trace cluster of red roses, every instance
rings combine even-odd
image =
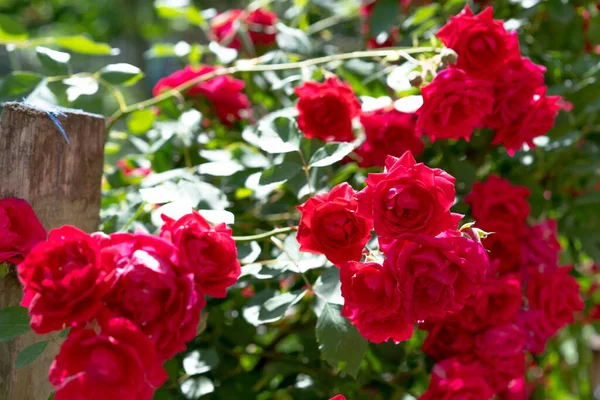
[[[525,144],[534,147],[533,139],[548,132],[552,127],[559,108],[560,96],[546,96],[547,88],[544,84],[544,68],[521,56],[517,35],[506,31],[501,20],[493,20],[492,6],[475,16],[466,5],[462,12],[455,17],[437,32],[438,38],[458,55],[458,62],[438,74],[433,81],[422,89],[423,105],[418,112],[417,130],[428,135],[431,140],[469,138],[474,128],[487,127],[495,130],[494,144],[502,144],[511,155]]]
[[[210,21],[211,34],[221,45],[237,49],[250,46],[254,49],[267,49],[275,44],[277,32],[276,24],[278,20],[277,15],[267,10],[260,8],[252,11],[233,9],[218,15]],[[245,86],[245,81],[222,75],[199,83],[188,89],[185,93],[186,98],[193,99],[200,110],[206,111],[210,114],[215,114],[221,123],[230,126],[236,121],[251,118],[250,102],[247,97],[241,92]],[[213,73],[217,68],[208,65],[192,66],[188,65],[183,69],[159,80],[153,90],[153,95],[158,96],[164,91],[172,89],[204,75]]]
[[[424,146],[420,138],[416,133],[416,116],[413,114],[401,112],[392,107],[384,108],[369,112],[361,112],[361,107],[352,89],[348,83],[341,81],[333,74],[322,83],[311,81],[306,82],[294,90],[299,98],[296,107],[298,111],[298,124],[300,129],[307,138],[317,138],[327,142],[352,142],[355,138],[353,131],[352,121],[355,117],[360,116],[360,121],[364,128],[366,139],[355,152],[360,167],[384,166],[387,155],[392,155],[398,157],[410,150],[414,154],[422,154]]]
[[[443,170],[429,168],[421,163],[417,163],[409,151],[400,158],[390,156],[386,159],[386,172],[369,174],[366,188],[357,193],[347,184],[343,183],[333,188],[330,193],[316,195],[298,207],[302,214],[297,234],[300,250],[323,254],[340,269],[341,289],[345,301],[342,312],[368,340],[378,343],[391,339],[397,343],[412,337],[414,323],[433,317],[443,318],[447,313],[459,311],[484,282],[489,263],[485,250],[479,241],[456,230],[461,216],[449,211],[455,200],[455,179]],[[360,262],[367,242],[371,236],[371,228],[377,233],[380,247],[386,257],[382,265],[375,255],[367,255],[367,262]]]
[[[526,366],[526,352],[537,354],[543,352],[548,339],[564,326],[574,320],[573,313],[583,309],[577,282],[569,275],[570,267],[558,268],[560,247],[557,238],[555,221],[549,220],[530,227],[525,220],[529,217],[528,188],[512,185],[506,180],[492,175],[486,182],[474,184],[473,191],[466,197],[478,226],[485,230],[495,232],[482,241],[490,251],[491,267],[486,281],[466,303],[462,310],[450,313],[444,319],[428,319],[422,325],[429,333],[422,350],[436,361],[429,390],[422,398],[427,399],[439,399],[443,394],[458,393],[480,399],[488,399],[497,394],[506,399],[528,397],[524,377]],[[516,246],[510,250],[505,246]]]
[[[111,398],[151,399],[155,390],[167,379],[162,363],[185,348],[185,343],[196,336],[201,311],[205,304],[204,296],[225,297],[227,288],[237,281],[241,271],[231,231],[223,224],[212,227],[199,213],[191,213],[177,220],[166,217],[159,237],[138,233],[88,234],[68,225],[49,232],[48,239],[37,244],[16,268],[24,288],[23,306],[28,307],[33,331],[42,334],[71,327],[70,332],[50,370],[49,380],[57,389],[55,396],[56,400],[80,398],[105,400]]]

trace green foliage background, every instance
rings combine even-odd
[[[420,350],[425,333],[419,331],[405,344],[368,345],[340,314],[339,277],[323,257],[298,252],[294,235],[281,234],[271,241],[267,239],[238,244],[244,275],[225,300],[210,299],[200,335],[188,345],[188,350],[167,363],[170,380],[157,394],[156,399],[326,399],[341,392],[351,399],[411,399],[426,390],[432,363]],[[150,109],[132,112],[112,125],[107,143],[101,230],[141,229],[156,233],[158,212],[153,205],[181,200],[212,213],[213,219],[232,221],[235,236],[248,235],[297,224],[299,215],[294,207],[304,201],[312,190],[324,190],[344,180],[361,189],[367,172],[351,164],[336,163],[349,151],[342,145],[329,145],[303,138],[289,117],[295,101],[292,88],[303,79],[323,76],[320,68],[236,75],[244,80],[258,126],[239,123],[232,128],[210,123],[197,111],[172,99],[160,104],[164,112],[157,117]],[[222,49],[209,49],[205,33],[207,20],[217,11],[248,6],[247,2],[114,0],[6,0],[0,3],[0,42],[7,45],[0,60],[0,100],[22,100],[73,107],[110,116],[122,105],[150,98],[152,85],[161,77],[189,63],[219,64],[230,55]],[[462,199],[474,183],[493,172],[531,189],[532,219],[557,218],[564,264],[574,264],[584,292],[598,279],[589,268],[594,261],[600,263],[600,192],[597,188],[600,172],[600,55],[584,52],[585,34],[592,43],[600,44],[600,15],[593,1],[527,0],[493,1],[495,17],[505,19],[510,27],[518,30],[523,54],[547,68],[546,79],[550,94],[563,96],[573,104],[573,112],[560,114],[555,127],[536,149],[521,150],[511,158],[504,149],[491,146],[491,132],[476,132],[470,143],[441,141],[428,145],[421,158],[427,165],[444,169],[456,177],[458,201],[453,211],[469,214]],[[276,0],[263,2],[281,17],[280,49],[269,54],[269,63],[289,62],[362,49],[357,0]],[[529,372],[534,381],[543,370],[545,385],[537,386],[534,399],[590,399],[591,338],[597,334],[593,324],[577,324],[564,329],[537,360],[540,367]],[[326,68],[348,81],[359,96],[404,96],[419,93],[408,84],[395,59],[360,60],[326,64]],[[448,0],[413,9],[408,15],[393,12],[377,13],[371,21],[373,31],[384,31],[390,26],[401,27],[400,47],[439,45],[432,34],[465,5],[463,0]],[[146,178],[126,177],[115,164],[120,158],[155,172]],[[591,12],[590,31],[583,33],[583,9]],[[600,300],[586,295],[587,308]],[[392,11],[397,1],[382,1]],[[305,277],[315,291],[307,290]]]

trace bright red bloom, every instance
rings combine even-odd
[[[508,126],[514,126],[522,115],[524,111],[528,110],[531,102],[538,89],[544,86],[544,73],[546,69],[542,66],[535,64],[528,59],[523,57],[519,57],[511,60],[506,63],[494,85],[494,105],[492,113],[485,118],[484,125],[495,129],[501,129]]]
[[[445,230],[456,228],[456,221],[449,211],[455,199],[455,179],[443,170],[429,168],[422,163],[417,163],[410,152],[406,152],[400,159],[389,155],[386,160],[386,170],[382,173],[371,173],[365,181],[368,186],[357,194],[359,203],[357,214],[362,217],[374,220],[374,228],[379,238],[380,247],[385,251],[398,236],[403,233],[421,233],[429,235],[435,235]]]
[[[46,231],[38,219],[30,205],[24,200],[10,197],[0,199],[0,263],[5,262],[16,264],[20,263],[36,244],[46,239]]]
[[[250,111],[250,103],[248,99],[242,92],[245,85],[244,81],[233,78],[229,76],[216,76],[216,77],[200,83],[188,89],[184,94],[186,97],[194,99],[205,99],[209,104],[211,109],[217,116],[222,123],[229,126],[235,121],[244,119]],[[164,91],[177,87],[189,81],[213,72],[215,68],[211,66],[201,66],[197,68],[191,66],[187,66],[182,70],[177,71],[170,75],[159,80],[153,90],[153,95],[157,96]]]
[[[203,296],[194,289],[194,275],[178,265],[178,256],[176,248],[161,238],[142,234],[117,233],[100,239],[102,247],[101,253],[104,265],[116,271],[118,280],[111,292],[106,295],[105,300],[106,305],[117,314],[134,322],[156,345],[157,359],[166,360],[185,349],[185,343],[195,337],[201,310],[205,304]]]
[[[522,254],[522,265],[533,267],[542,273],[548,271],[554,270],[558,267],[559,261],[559,255],[561,247],[558,241],[557,226],[556,220],[548,219],[541,223],[531,226],[527,235],[524,237],[525,241],[522,245],[521,256]]]
[[[506,147],[509,154],[512,155],[517,151],[526,143],[530,148],[536,148],[533,139],[539,136],[545,135],[553,126],[560,107],[559,103],[561,99],[559,96],[546,96],[546,87],[541,87],[531,99],[528,105],[517,121],[513,124],[504,126],[498,129],[494,138],[493,144],[501,144]]]
[[[47,242],[41,242],[35,246],[26,258],[18,267],[19,278],[24,287],[24,297],[20,305],[29,308],[32,329],[38,333],[46,333],[85,323],[93,319],[102,305],[102,298],[110,289],[115,274],[102,266],[99,246],[91,236],[71,226],[64,226],[58,229],[50,230]]]
[[[301,86],[294,88],[299,100],[296,106],[299,113],[298,120],[299,128],[307,138],[317,138],[325,141],[350,142],[354,140],[352,125],[352,119],[360,114],[360,104],[356,98],[349,84],[341,81],[334,75],[328,78],[322,83],[311,81],[306,82]]]
[[[433,367],[431,381],[428,390],[418,399],[423,400],[488,400],[492,398],[494,393],[486,381],[485,377],[482,375],[486,370],[485,366],[478,362],[463,363],[454,358],[442,361]]]
[[[527,231],[526,220],[530,212],[530,207],[527,199],[530,194],[530,190],[526,187],[511,184],[509,180],[492,175],[483,182],[477,182],[473,184],[472,191],[465,198],[465,202],[471,206],[471,213],[477,222],[477,226],[485,230],[496,232],[510,233],[514,235]]]
[[[550,272],[540,273],[535,270],[530,270],[527,292],[528,305],[531,310],[540,310],[544,312],[545,318],[541,324],[544,330],[550,336],[554,335],[559,330],[566,325],[574,322],[574,312],[583,310],[584,305],[579,292],[580,287],[576,280],[569,274],[572,267],[562,267]]]
[[[346,400],[346,399],[343,395],[339,394],[335,396],[330,399],[331,400]]]
[[[487,8],[477,15],[473,14],[469,7],[465,6],[463,10],[456,16],[452,17],[450,21],[437,32],[438,38],[448,47],[454,50],[458,55],[458,61],[456,67],[464,70],[471,76],[494,81],[507,61],[519,57],[520,52],[516,33],[508,33],[504,27],[502,20],[493,20],[493,7]]]
[[[302,205],[297,207],[302,214],[298,228],[297,239],[300,244],[300,250],[324,255],[334,264],[338,266],[347,261],[359,261],[365,246],[371,236],[372,221],[368,219],[357,216],[356,211],[358,203],[355,197],[356,193],[350,185],[345,182],[336,186],[328,193],[318,194],[310,198]]]
[[[144,177],[148,175],[152,172],[151,168],[148,168],[131,166],[129,162],[124,159],[119,159],[116,164],[122,171],[124,177],[128,178],[129,177]]]
[[[485,249],[480,243],[463,236],[459,232],[451,231],[446,231],[435,237],[423,234],[405,234],[398,236],[397,241],[390,247],[384,265],[394,273],[405,299],[408,317],[415,321],[424,320],[429,317],[444,317],[446,313],[459,311],[465,304],[467,298],[477,292],[484,282],[489,263]]]
[[[458,323],[452,321],[440,320],[430,325],[427,329],[429,333],[422,347],[422,351],[437,361],[466,354],[472,351],[474,344],[474,337],[473,333],[466,329]]]
[[[485,331],[477,335],[475,339],[475,353],[488,367],[486,370],[487,381],[495,391],[500,391],[507,388],[509,382],[513,379],[523,376],[525,372],[525,356],[524,352],[526,340],[524,332],[515,324],[508,324],[489,328]]]
[[[354,262],[348,262],[340,267],[340,275],[342,296],[345,298],[342,314],[352,322],[364,338],[374,343],[382,343],[390,339],[397,343],[409,339],[413,332],[413,324],[406,321],[404,312],[403,297],[399,289],[398,284],[391,271],[377,263],[371,262],[366,263]]]
[[[176,221],[166,216],[162,217],[165,223],[161,229],[161,237],[171,241],[179,250],[181,266],[194,274],[196,284],[201,292],[214,297],[225,297],[227,288],[236,283],[241,273],[241,267],[237,257],[237,248],[231,235],[232,231],[223,224],[212,226],[197,212],[193,212],[182,217]]]
[[[236,25],[243,25],[254,48],[265,48],[274,45],[276,41],[277,31],[276,25],[278,21],[277,15],[269,10],[259,8],[253,11],[249,12],[239,9],[232,9],[218,15],[211,20],[210,27],[212,32],[216,37],[219,43],[227,47],[238,49],[242,47],[241,33]]]
[[[518,231],[514,233],[510,232],[495,232],[482,239],[482,243],[487,250],[492,266],[491,270],[493,274],[518,273],[522,273],[522,250],[525,233],[521,234]],[[519,229],[527,229],[526,223],[522,225]]]
[[[152,341],[131,322],[124,318],[114,317],[109,319],[101,318],[100,323],[101,329],[99,333],[92,329],[73,329],[61,347],[60,352],[50,368],[49,380],[56,387],[55,400],[97,400],[116,399],[151,400],[155,390],[167,380],[167,374],[156,358]]]
[[[447,318],[447,320],[460,324],[466,331],[475,332],[481,330],[487,327],[508,323],[515,320],[518,311],[522,305],[521,281],[510,275],[505,275],[499,278],[488,278],[484,284],[480,287],[476,294],[468,299],[463,309]]]
[[[475,127],[482,126],[482,121],[492,110],[494,100],[492,83],[469,76],[465,71],[457,68],[451,68],[440,72],[431,83],[422,88],[423,104],[418,111],[417,131],[428,135],[432,142],[439,139],[458,139],[463,138],[468,141]]]
[[[354,152],[360,157],[359,166],[366,168],[375,166],[380,167],[384,167],[387,155],[401,157],[406,151],[410,151],[414,155],[422,154],[424,147],[423,141],[416,134],[416,117],[414,114],[404,113],[393,109],[381,109],[361,115],[360,121],[364,128],[366,136],[366,141]]]
[[[545,313],[543,310],[530,310],[520,310],[517,316],[517,322],[521,328],[525,332],[526,340],[526,350],[534,354],[542,354],[545,350],[547,342],[554,334],[548,326]]]

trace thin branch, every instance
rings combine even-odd
[[[288,227],[284,228],[278,228],[271,231],[266,232],[259,234],[247,236],[233,236],[233,240],[237,242],[249,242],[269,238],[276,235],[285,233],[289,233],[297,230],[297,227]]]
[[[339,61],[361,58],[393,57],[403,58],[412,62],[416,61],[410,54],[430,52],[436,52],[440,50],[432,47],[418,47],[414,48],[395,48],[361,51],[351,52],[315,58],[297,62],[292,62],[276,64],[256,64],[261,59],[242,60],[232,67],[221,67],[209,73],[201,75],[174,88],[163,92],[159,95],[150,99],[136,103],[127,107],[123,110],[117,110],[109,119],[108,130],[121,118],[125,115],[133,112],[153,106],[163,101],[175,96],[175,94],[183,92],[198,84],[209,80],[219,76],[230,75],[242,72],[259,72],[280,71],[294,69],[298,69]]]

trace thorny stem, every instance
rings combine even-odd
[[[214,78],[219,76],[230,75],[242,72],[259,72],[280,71],[294,69],[299,69],[328,63],[338,61],[362,58],[393,57],[403,58],[411,62],[419,63],[419,61],[414,59],[411,54],[430,52],[436,52],[440,50],[433,47],[418,47],[414,48],[395,48],[361,51],[325,56],[301,61],[275,64],[257,64],[262,58],[257,58],[249,60],[240,60],[235,66],[218,68],[212,72],[199,76],[180,85],[175,88],[162,92],[160,95],[131,105],[122,110],[120,109],[110,117],[107,128],[109,129],[121,118],[127,114],[153,106],[178,94],[200,83]]]
[[[234,236],[232,237],[234,241],[242,243],[243,242],[249,242],[269,238],[276,235],[285,233],[289,233],[297,230],[297,227],[288,227],[284,228],[278,228],[264,233],[247,236]]]

